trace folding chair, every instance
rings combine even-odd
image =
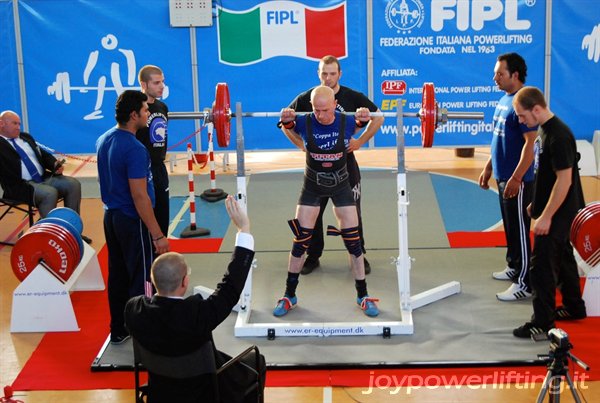
[[[25,202],[4,198],[0,198],[0,209],[7,207],[0,216],[0,221],[10,212],[14,209],[25,213],[28,215],[29,223],[30,228],[34,223],[34,218],[36,211],[33,204],[29,204]],[[0,244],[3,245],[14,246],[14,243],[0,241]]]
[[[264,389],[263,381],[261,375],[261,357],[259,349],[256,345],[252,345],[245,350],[221,365],[217,370],[217,378],[226,376],[226,371],[230,369],[235,365],[243,366],[245,370],[252,374],[255,380],[253,383],[249,384],[244,393],[244,396],[248,396],[251,393],[256,390],[256,403],[264,403],[264,397],[263,393]],[[253,356],[252,366],[242,360],[246,357],[250,356],[251,352]]]
[[[0,216],[0,221],[13,209],[18,210],[27,214],[28,215],[29,227],[34,226],[34,219],[37,212],[33,199],[29,202],[18,200],[2,197],[0,200],[0,209],[7,207]],[[14,246],[14,243],[2,241],[0,241],[0,245]],[[58,197],[57,205],[62,202],[64,204],[64,197]],[[0,184],[0,190],[4,191],[3,190]]]
[[[132,337],[134,356],[135,398],[135,403],[145,403],[148,397],[149,389],[148,384],[140,385],[140,372],[144,371],[175,380],[183,380],[204,375],[210,375],[210,385],[215,401],[221,401],[220,398],[218,377],[233,365],[238,363],[247,367],[256,375],[256,382],[249,386],[245,392],[246,396],[258,387],[257,402],[263,402],[261,378],[260,377],[259,360],[260,354],[257,346],[252,346],[228,361],[217,370],[212,342],[208,341],[199,349],[189,354],[182,356],[165,356],[151,352],[139,344],[137,340]],[[239,361],[253,351],[255,355],[256,368],[251,368]]]

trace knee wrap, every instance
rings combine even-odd
[[[303,256],[306,251],[310,245],[313,233],[313,229],[301,227],[297,219],[293,219],[288,221],[288,223],[295,237],[294,236],[293,244],[291,252],[292,256],[297,258]]]
[[[355,227],[347,228],[339,230],[332,226],[328,226],[327,234],[332,236],[341,235],[344,242],[345,246],[349,253],[357,257],[362,256],[362,249],[360,239],[359,228]]]

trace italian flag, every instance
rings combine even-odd
[[[218,7],[218,21],[219,59],[221,63],[233,65],[250,65],[277,56],[289,56],[315,60],[330,54],[340,58],[347,56],[346,13],[346,2],[327,8],[312,8],[300,3],[291,1],[268,1],[248,10],[242,11],[234,11]]]

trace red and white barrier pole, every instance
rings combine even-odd
[[[195,201],[194,183],[193,172],[193,163],[194,157],[193,155],[191,143],[187,143],[188,163],[188,184],[190,207],[190,229],[195,231],[196,227]]]
[[[216,187],[216,175],[214,157],[213,134],[213,123],[207,123],[208,141],[208,153],[209,157],[210,177],[211,184],[210,189],[206,190],[202,193],[200,197],[207,201],[211,202],[215,202],[219,200],[225,199],[228,195],[223,190]]]
[[[197,228],[196,223],[195,195],[194,186],[193,168],[194,156],[192,149],[191,143],[187,143],[188,163],[188,180],[190,220],[190,225],[184,229],[180,235],[181,238],[186,238],[190,237],[206,235],[210,234],[210,230],[202,228]]]
[[[210,174],[211,184],[211,190],[216,190],[216,176],[214,159],[214,155],[213,134],[212,132],[213,126],[211,122],[208,132],[209,144],[208,143],[209,161]]]

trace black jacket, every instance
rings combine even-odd
[[[254,254],[253,251],[240,247],[236,247],[226,273],[213,294],[207,300],[197,293],[182,300],[156,296],[150,298],[143,296],[135,297],[128,301],[125,310],[125,321],[128,331],[145,348],[157,354],[175,356],[187,354],[197,349],[203,344],[212,339],[212,331],[226,319],[238,301],[246,280]],[[202,376],[182,381],[150,375],[149,384],[149,402],[210,402],[211,384],[210,376]]]
[[[19,155],[12,145],[4,137],[0,136],[0,183],[4,192],[3,197],[27,203],[33,203],[34,188],[26,181],[22,179],[21,168],[21,159]],[[43,178],[51,176],[57,160],[52,154],[41,148],[37,145],[33,137],[27,133],[21,131],[20,138],[31,146],[34,151],[38,161],[45,170]]]

